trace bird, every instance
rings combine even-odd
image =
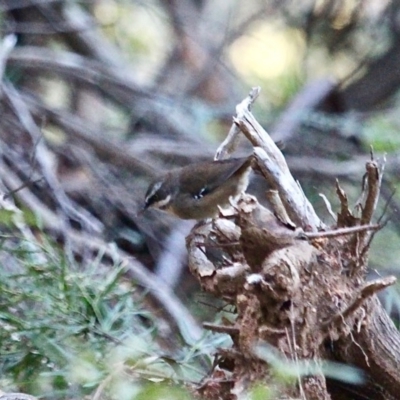
[[[142,213],[150,208],[160,209],[182,219],[188,219],[201,220],[216,217],[220,211],[218,207],[225,208],[229,206],[231,199],[235,200],[239,195],[247,189],[253,160],[253,156],[195,163],[172,170],[153,180],[150,184],[146,193]]]

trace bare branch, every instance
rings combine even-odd
[[[215,155],[214,159],[216,160],[228,158],[235,150],[239,144],[241,130],[235,122],[235,117],[234,121],[229,131],[228,135],[218,148]],[[251,90],[249,94],[241,103],[237,105],[236,110],[236,118],[243,118],[243,110],[250,110],[252,105],[258,97],[261,89],[258,87],[256,87]]]
[[[357,233],[367,231],[376,231],[382,228],[378,223],[373,225],[365,225],[350,227],[343,228],[330,231],[310,232],[302,232],[301,235],[309,239],[318,238],[330,238],[335,237]]]
[[[277,141],[286,141],[298,131],[308,112],[321,105],[326,98],[336,87],[337,83],[330,79],[326,78],[324,79],[316,80],[304,86],[291,102],[275,125],[271,130],[271,136]]]
[[[304,196],[298,185],[291,175],[287,164],[280,150],[271,138],[254,117],[249,109],[248,104],[253,102],[258,94],[258,90],[254,92],[251,92],[249,98],[237,106],[237,115],[234,119],[234,121],[254,147],[254,152],[257,158],[260,169],[272,189],[277,190],[287,211],[290,218],[297,225],[310,230],[315,230],[324,225],[315,212],[312,206]]]

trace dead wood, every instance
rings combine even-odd
[[[367,163],[362,195],[355,210],[350,210],[345,192],[337,183],[337,192],[341,204],[336,226],[328,228],[321,222],[298,185],[293,179],[280,151],[250,113],[249,106],[252,102],[246,100],[241,103],[248,106],[245,112],[238,106],[241,115],[234,119],[235,123],[254,145],[259,167],[281,200],[274,201],[272,210],[263,208],[253,196],[243,195],[234,207],[233,215],[224,212],[218,219],[196,226],[187,240],[190,269],[205,290],[223,298],[236,309],[237,317],[233,324],[222,325],[206,324],[206,328],[231,335],[233,343],[232,348],[219,351],[215,365],[221,368],[214,369],[199,391],[205,398],[212,398],[212,388],[222,378],[235,377],[221,385],[221,398],[230,399],[260,381],[275,388],[276,398],[331,399],[396,399],[400,388],[400,374],[397,367],[400,360],[400,335],[376,298],[376,293],[395,282],[394,276],[365,283],[369,247],[374,234],[380,226],[372,223],[381,185],[383,164],[372,157]],[[297,386],[278,385],[272,380],[274,364],[268,354],[276,352],[283,361],[297,366]],[[323,365],[330,361],[350,365],[359,369],[357,381],[346,382],[344,375],[333,380],[325,377]],[[267,346],[267,357],[259,352],[260,346]],[[316,366],[314,370],[304,367],[305,363]],[[222,149],[229,149],[229,138]],[[219,257],[215,258],[215,249],[220,249]],[[208,253],[212,247],[213,257]]]

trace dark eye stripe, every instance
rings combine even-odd
[[[156,193],[155,195],[149,196],[149,197],[145,199],[145,205],[147,206],[151,205],[156,202],[159,201],[158,195]]]

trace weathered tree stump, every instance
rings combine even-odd
[[[337,183],[337,192],[342,206],[336,218],[336,226],[328,228],[320,220],[298,185],[292,177],[281,152],[254,118],[248,109],[259,93],[255,90],[237,108],[237,116],[228,138],[218,151],[217,156],[229,156],[237,135],[243,132],[255,147],[257,166],[267,180],[272,191],[272,210],[265,209],[253,196],[244,194],[234,206],[232,213],[221,213],[220,218],[197,225],[187,240],[190,268],[204,289],[235,306],[237,317],[233,325],[204,324],[208,329],[229,334],[233,342],[232,348],[220,350],[213,370],[198,391],[206,398],[214,398],[217,391],[220,399],[234,399],[254,384],[261,383],[273,388],[276,398],[331,399],[399,399],[400,387],[400,335],[374,294],[395,282],[395,278],[391,277],[370,282],[365,281],[369,247],[375,231],[381,227],[370,224],[378,201],[383,166],[371,157],[366,166],[363,200],[358,206],[358,216],[349,209],[346,195]],[[289,374],[297,377],[297,385],[280,385],[272,378],[278,362],[284,365]],[[358,373],[346,374],[348,366],[356,366]],[[215,248],[220,249],[220,257],[215,257]],[[212,247],[213,258],[208,256]]]

